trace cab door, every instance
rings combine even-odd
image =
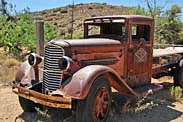
[[[134,22],[130,22],[129,25],[129,35],[128,54],[128,79],[127,83],[132,87],[136,87],[142,85],[147,84],[151,81],[152,63],[152,52],[153,34],[153,23],[151,22],[138,22],[140,23]]]

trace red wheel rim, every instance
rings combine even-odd
[[[100,121],[101,122],[105,121],[105,120],[107,116],[107,114],[109,110],[109,103],[110,105],[109,98],[109,94],[106,87],[102,87],[97,93],[95,97],[95,99],[93,105],[93,118],[94,122]]]

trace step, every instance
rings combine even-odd
[[[146,95],[159,91],[163,89],[163,86],[159,84],[145,84],[147,85],[140,86],[133,89],[135,93],[136,91],[137,95],[138,96],[142,96]]]

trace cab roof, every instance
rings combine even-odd
[[[133,20],[131,19],[136,20],[143,20],[154,21],[154,19],[152,17],[140,15],[112,15],[110,16],[103,16],[93,17],[85,20],[85,22],[88,21],[99,19],[109,19],[113,20],[118,19],[124,19]]]

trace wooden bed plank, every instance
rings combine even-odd
[[[153,49],[153,57],[158,57],[171,55],[176,54],[181,54],[182,53],[183,55],[183,48],[181,49],[174,49],[169,48],[165,49]]]

